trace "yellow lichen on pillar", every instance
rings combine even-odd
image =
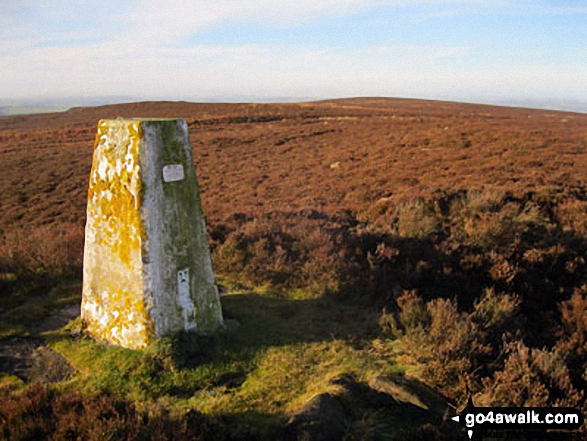
[[[141,220],[139,194],[141,190],[139,147],[141,135],[140,125],[135,121],[115,121],[100,121],[96,137],[93,162],[90,178],[86,227],[84,265],[84,291],[82,315],[87,331],[94,337],[130,348],[142,348],[147,344],[153,325],[144,303],[142,280],[141,246],[144,227]]]

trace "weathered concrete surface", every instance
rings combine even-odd
[[[118,119],[99,121],[89,185],[84,257],[84,276],[81,314],[88,333],[98,339],[133,349],[144,348],[154,336],[163,336],[183,330],[211,333],[223,326],[220,302],[213,272],[204,219],[185,120]]]

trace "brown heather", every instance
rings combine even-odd
[[[213,425],[203,416],[193,411],[177,416],[170,416],[164,409],[156,407],[146,411],[138,411],[131,402],[105,394],[84,397],[78,394],[63,394],[48,386],[36,383],[15,396],[5,389],[0,389],[0,396],[3,404],[0,408],[0,438],[15,440],[86,440],[90,441],[125,440],[218,440],[223,438],[220,424]]]
[[[184,117],[188,122],[217,273],[242,287],[262,287],[284,298],[300,295],[383,309],[379,349],[390,364],[399,360],[457,404],[464,404],[467,386],[474,392],[476,404],[521,406],[568,405],[587,409],[584,392],[587,388],[587,261],[587,115],[558,112],[412,100],[378,99],[350,99],[301,104],[273,105],[237,104],[143,103],[70,110],[64,113],[0,118],[0,280],[4,310],[32,291],[36,295],[60,278],[80,279],[87,184],[97,119],[123,116]],[[36,386],[20,391],[16,401],[2,399],[0,433],[44,433],[47,437],[97,439],[101,425],[124,428],[139,440],[146,429],[137,425],[139,420],[166,436],[173,417],[159,415],[153,420],[118,398],[74,396],[67,398],[50,388]],[[105,409],[96,427],[89,427],[81,409]],[[186,434],[205,437],[206,421],[198,414],[194,428],[183,426]],[[422,427],[413,436],[446,437],[437,427]],[[29,421],[46,411],[54,413],[37,424]]]

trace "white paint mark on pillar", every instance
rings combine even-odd
[[[179,302],[184,320],[184,329],[187,330],[196,329],[196,324],[193,319],[195,310],[195,307],[190,297],[189,286],[189,270],[187,267],[186,269],[178,271],[178,290]]]

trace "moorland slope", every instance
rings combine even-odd
[[[3,169],[0,185],[0,229],[5,230],[13,225],[32,226],[54,222],[84,222],[87,186],[95,133],[98,119],[125,117],[181,117],[188,121],[204,206],[210,222],[218,222],[235,213],[256,213],[277,210],[317,209],[332,212],[340,209],[365,210],[385,200],[428,195],[439,189],[479,189],[486,187],[516,192],[541,189],[552,186],[573,185],[587,176],[587,115],[583,114],[429,101],[361,98],[302,104],[199,104],[176,102],[151,102],[73,109],[66,112],[0,118],[0,163]]]
[[[358,98],[295,104],[210,104],[175,102],[149,102],[74,109],[60,113],[0,117],[0,402],[0,435],[10,439],[102,439],[105,432],[132,439],[314,439],[468,439],[463,430],[442,417],[444,409],[464,406],[470,389],[477,405],[512,406],[568,405],[587,411],[587,261],[587,114],[416,100]],[[216,272],[222,287],[222,303],[229,330],[211,340],[189,334],[162,341],[143,353],[96,343],[80,334],[80,320],[67,323],[79,310],[87,185],[98,119],[119,117],[179,117],[188,123]]]

